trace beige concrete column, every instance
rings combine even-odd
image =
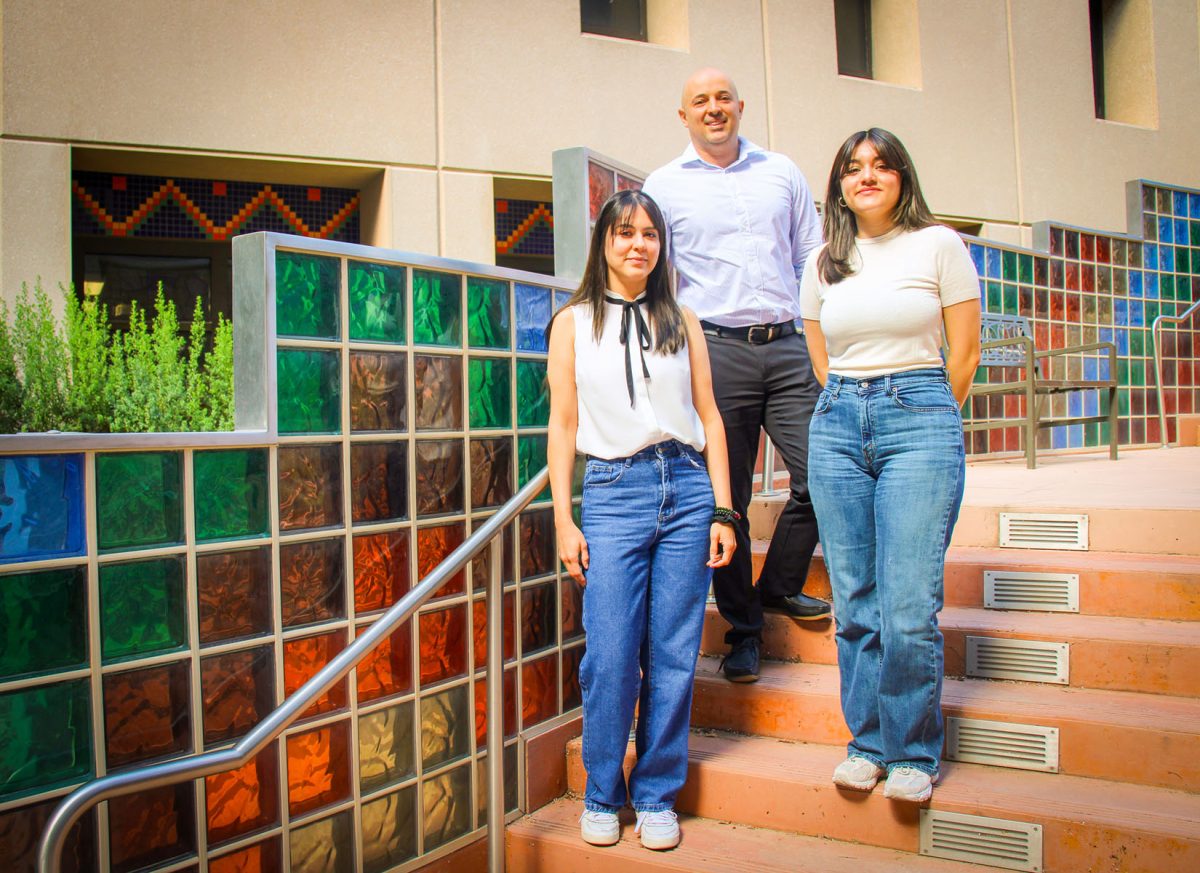
[[[493,191],[491,174],[443,172],[445,222],[445,237],[442,242],[442,255],[486,264],[495,264],[495,251]]]
[[[389,167],[384,171],[379,195],[382,203],[376,223],[370,236],[364,236],[363,243],[432,256],[438,254],[437,189],[437,176],[436,171]]]
[[[68,284],[71,278],[70,193],[70,150],[64,145],[4,140],[0,144],[0,291],[10,310],[23,281],[32,286],[39,277],[60,312],[63,307],[56,290],[59,283]]]

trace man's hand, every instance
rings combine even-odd
[[[568,573],[581,587],[586,585],[585,572],[589,565],[589,556],[587,543],[580,529],[575,524],[559,525],[557,538],[560,558]]]

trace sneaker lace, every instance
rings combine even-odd
[[[608,813],[600,811],[590,810],[585,810],[581,816],[581,821],[585,820],[589,822],[600,824],[608,823],[611,819],[612,813]]]
[[[671,809],[665,810],[639,813],[635,829],[635,833],[639,833],[645,823],[652,828],[663,826],[669,826],[677,821],[677,814]]]

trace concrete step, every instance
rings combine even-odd
[[[943,690],[944,715],[1057,729],[1059,773],[1183,790],[1195,790],[1200,784],[1200,699],[1069,688],[1047,685],[947,678]],[[730,683],[720,675],[717,658],[701,658],[698,663],[692,714],[692,726],[794,741],[841,745],[850,740],[840,709],[838,672],[835,666],[764,661],[758,682],[749,684]]]
[[[1046,873],[1077,873],[1081,871],[1188,871],[1200,869],[1200,796],[1179,791],[1057,774],[1046,774],[948,762],[929,807],[946,812],[986,816],[1041,825],[1043,844],[1042,870]],[[806,835],[860,842],[888,849],[916,853],[919,839],[919,806],[887,800],[878,788],[870,794],[838,790],[831,781],[831,772],[845,754],[842,746],[787,742],[768,738],[696,733],[691,736],[689,778],[676,803],[679,811],[710,819]],[[568,745],[568,783],[573,793],[582,795],[585,779],[578,739]],[[632,746],[626,764],[632,765]]]
[[[1060,613],[1031,613],[948,606],[941,611],[940,623],[945,639],[945,674],[958,677],[966,674],[968,637],[1043,641],[1068,644],[1068,683],[1072,687],[1144,692],[1193,697],[1200,696],[1200,622],[1180,622]],[[836,653],[833,621],[797,621],[776,613],[765,614],[762,655],[765,659],[794,660],[820,664],[836,664]],[[711,603],[707,608],[700,652],[721,656],[728,650],[723,639],[728,626]]]
[[[573,873],[657,873],[661,871],[720,873],[890,873],[900,870],[916,873],[986,873],[996,868],[914,855],[900,851],[783,832],[685,815],[680,816],[682,842],[669,853],[644,850],[634,830],[634,814],[628,810],[622,813],[622,841],[610,847],[594,847],[583,842],[579,835],[579,817],[583,806],[577,798],[562,798],[507,826],[507,869],[513,873],[547,873],[564,870]]]

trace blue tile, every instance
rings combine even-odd
[[[1129,303],[1129,321],[1130,327],[1143,327],[1145,323],[1144,318],[1144,303],[1140,300],[1131,300]],[[1157,277],[1151,274],[1148,279]]]
[[[1081,392],[1076,391],[1068,394],[1068,415],[1072,417],[1077,417],[1083,415],[1083,401]]]
[[[1159,296],[1159,278],[1157,273],[1147,273],[1145,277],[1145,298],[1150,299],[1157,299]]]
[[[968,246],[971,258],[975,266],[977,274],[981,276],[985,274],[985,252],[983,247],[973,243]]]
[[[1187,192],[1177,191],[1173,193],[1173,211],[1176,216],[1185,216],[1187,213]]]
[[[1100,414],[1099,393],[1098,391],[1087,391],[1084,400],[1084,415],[1089,416],[1096,416]]]
[[[84,459],[82,454],[56,454],[52,455],[12,455],[0,458],[0,564],[21,561],[78,556],[84,554],[86,541],[84,515],[83,482]]]
[[[1148,244],[1143,247],[1143,267],[1148,270],[1153,270],[1158,269],[1158,245]]]
[[[1143,273],[1139,271],[1130,270],[1128,277],[1128,293],[1130,297],[1141,297],[1143,292]],[[1118,306],[1121,302],[1118,297],[1114,302]]]
[[[1106,356],[1099,359],[1099,379],[1110,379],[1114,376],[1109,365],[1109,358]]]
[[[1175,251],[1174,246],[1165,245],[1160,247],[1160,269],[1164,272],[1175,272]]]
[[[1068,427],[1069,434],[1068,443],[1068,447],[1073,448],[1079,448],[1084,446],[1085,435],[1083,425],[1072,425]]]
[[[1067,428],[1063,427],[1056,427],[1051,430],[1052,436],[1052,447],[1056,449],[1067,448]]]
[[[1101,327],[1099,330],[1099,340],[1105,342],[1113,342],[1114,332],[1111,327]]]
[[[1118,298],[1114,298],[1114,313],[1113,320],[1115,325],[1124,326],[1128,326],[1128,309],[1130,301],[1126,299]]]
[[[998,248],[987,247],[986,252],[987,269],[986,272],[987,278],[1000,278],[1002,273],[1001,262],[1001,252]]]
[[[1190,218],[1200,218],[1200,194],[1194,193],[1190,193],[1188,196],[1188,214]]]
[[[1118,329],[1116,332],[1116,344],[1118,355],[1125,357],[1129,355],[1129,331],[1126,329]]]
[[[1095,358],[1085,358],[1083,362],[1084,374],[1084,379],[1095,381],[1098,377],[1098,367],[1099,361]]]
[[[547,352],[548,348],[544,332],[552,314],[552,293],[548,288],[517,283],[514,287],[516,308],[517,349],[525,351]]]
[[[1187,245],[1189,241],[1189,236],[1188,221],[1184,218],[1176,218],[1173,223],[1174,225],[1174,242],[1183,245]]]

